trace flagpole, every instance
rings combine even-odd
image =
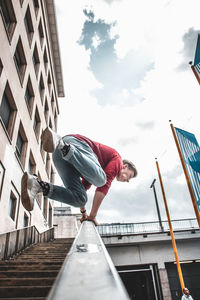
[[[189,191],[192,201],[193,205],[197,220],[199,227],[200,230],[200,217],[196,201],[194,193],[192,187],[190,179],[185,165],[184,159],[182,155],[180,147],[178,141],[173,124],[171,122],[170,125],[173,135],[177,147],[181,162],[183,168],[187,183]]]
[[[191,68],[199,84],[200,84],[200,79],[196,70],[194,66],[195,65],[191,65]]]
[[[161,187],[164,203],[167,216],[170,232],[172,243],[174,253],[176,261],[178,274],[182,291],[185,286],[181,268],[178,255],[178,252],[175,239],[173,230],[170,218],[170,216],[169,212],[166,198],[164,188],[160,171],[159,166],[157,159],[156,158],[156,163],[159,179]]]

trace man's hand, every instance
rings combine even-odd
[[[88,220],[88,216],[87,213],[83,213],[81,218],[80,220],[81,224],[82,222]]]
[[[98,224],[98,223],[96,219],[96,217],[94,217],[90,215],[90,216],[87,217],[88,222],[89,221],[92,221],[96,227]]]

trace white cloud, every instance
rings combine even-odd
[[[187,208],[187,216],[194,216],[190,205],[189,196],[185,191],[186,187],[181,173],[175,176],[173,184],[170,178],[180,166],[180,162],[169,124],[170,118],[174,125],[188,131],[195,133],[199,143],[199,109],[200,89],[188,64],[188,71],[181,72],[176,69],[183,59],[181,51],[183,47],[182,37],[189,28],[200,29],[199,22],[199,1],[171,1],[149,0],[134,1],[130,0],[114,1],[109,4],[103,1],[74,1],[68,5],[66,1],[60,0],[55,3],[58,8],[58,26],[65,87],[66,99],[60,99],[60,111],[59,130],[61,134],[74,133],[80,133],[117,149],[122,156],[134,161],[139,171],[139,176],[128,185],[114,182],[110,192],[103,204],[99,217],[99,221],[108,220],[131,221],[131,215],[134,220],[150,220],[152,215],[156,218],[153,199],[147,212],[145,206],[152,192],[149,187],[152,181],[157,175],[155,157],[158,157],[163,178],[169,197],[169,205],[174,218],[185,216],[183,211]],[[80,37],[85,19],[83,12],[85,6],[93,10],[96,19],[100,18],[110,23],[117,21],[116,26],[112,27],[111,37],[120,34],[115,47],[119,60],[133,49],[143,52],[150,62],[155,61],[154,68],[148,72],[140,83],[140,87],[131,91],[138,96],[138,101],[132,106],[123,105],[129,92],[124,88],[121,94],[121,102],[116,105],[108,104],[100,107],[95,97],[90,93],[95,89],[100,89],[104,87],[98,82],[89,68],[90,52],[81,47],[77,42]],[[124,197],[128,199],[121,217],[120,210],[120,201],[124,201]],[[97,47],[99,42],[98,35],[93,40],[93,45]],[[90,208],[94,189],[89,192]],[[161,203],[163,215],[165,216],[163,205]],[[131,204],[134,210],[132,215]],[[133,70],[135,65],[130,65]]]

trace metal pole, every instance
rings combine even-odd
[[[184,287],[184,282],[181,268],[179,260],[177,248],[175,239],[171,222],[166,198],[164,188],[160,171],[157,159],[156,160],[156,165],[160,182],[163,198],[165,206],[167,216],[170,232],[172,243],[174,253],[176,261],[178,274],[182,291],[185,286]]]
[[[193,64],[191,67],[191,68],[199,84],[200,84],[200,79],[196,70]]]
[[[159,221],[161,231],[163,232],[164,230],[162,223],[160,212],[159,206],[158,203],[156,191],[155,187],[155,183],[156,179],[154,179],[150,187],[150,188],[154,188],[153,189],[155,200],[157,211],[157,213]]]

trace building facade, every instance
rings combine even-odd
[[[64,97],[64,91],[59,47],[54,4],[53,0],[24,0],[16,1],[8,0],[6,1],[0,0],[0,39],[1,43],[0,62],[0,225],[0,233],[6,232],[28,226],[35,225],[40,231],[44,231],[53,225],[53,201],[40,195],[35,204],[34,210],[31,212],[26,211],[22,205],[20,196],[21,192],[21,177],[25,171],[35,174],[44,181],[54,182],[54,176],[55,172],[52,160],[52,155],[43,151],[42,145],[40,139],[41,134],[44,129],[49,126],[56,131],[59,111],[58,102],[58,97]]]
[[[155,222],[132,224],[101,224],[98,228],[99,232],[117,270],[125,285],[131,299],[164,300],[180,300],[182,295],[181,287],[177,270],[175,256],[172,245],[169,229],[166,220],[163,224],[164,231],[159,228],[159,222]],[[178,220],[172,221],[177,248],[185,285],[190,291],[194,299],[199,299],[200,295],[199,280],[200,282],[200,270],[199,266],[200,258],[200,234],[197,222],[194,218],[189,220]]]
[[[72,213],[71,208],[71,207],[65,205],[58,207],[54,207],[54,215],[53,219],[54,233],[55,238],[75,238],[79,230],[81,224],[80,221],[82,215],[80,213],[76,214]]]

